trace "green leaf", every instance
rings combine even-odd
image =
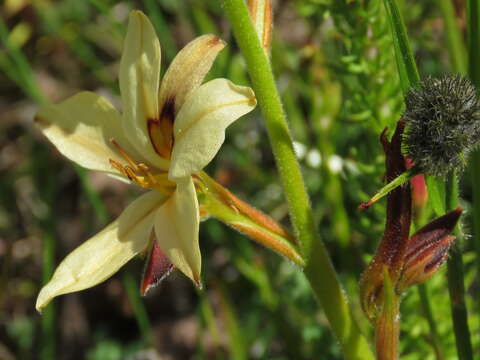
[[[418,85],[420,81],[420,77],[418,71],[413,55],[408,39],[406,28],[398,7],[396,0],[384,0],[384,1],[392,31],[396,60],[403,92],[406,93],[410,88]]]

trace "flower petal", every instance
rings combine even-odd
[[[37,299],[36,308],[40,311],[56,296],[89,288],[103,281],[114,274],[118,269],[148,246],[156,211],[165,201],[166,197],[158,192],[152,191],[143,195],[128,206],[118,219],[109,225],[99,233],[82,244],[66,257],[57,268],[52,278],[41,290]]]
[[[175,113],[177,113],[184,102],[185,98],[188,93],[196,88],[202,83],[203,79],[210,69],[218,53],[224,48],[225,44],[221,39],[214,35],[202,35],[195,39],[185,46],[177,55],[174,59],[166,72],[162,81],[159,97],[159,109],[163,109],[164,104],[173,102]]]
[[[151,163],[164,169],[168,168],[168,162],[160,157],[155,151],[148,130],[148,122],[157,120],[158,114],[158,99],[160,68],[160,44],[152,25],[146,16],[140,11],[131,11],[120,67],[119,81],[123,105],[123,127],[132,145],[148,159]]]
[[[169,174],[170,179],[182,178],[199,171],[211,161],[218,151],[224,140],[226,127],[238,118],[252,110],[256,104],[255,96],[251,88],[238,86],[225,79],[215,79],[201,86],[190,93],[175,120],[174,131],[175,143],[173,149]]]
[[[199,212],[197,199],[194,185],[191,177],[186,177],[177,183],[177,188],[173,195],[164,203],[156,213],[155,222],[155,231],[160,247],[176,268],[180,270],[193,281],[198,285],[200,284],[201,260],[201,256],[199,246]]]
[[[102,171],[114,174],[120,173],[110,165],[109,159],[115,160],[123,165],[125,161],[110,141],[113,137],[129,154],[136,156],[136,152],[131,148],[120,125],[121,121],[120,115],[108,101],[95,93],[87,92],[81,92],[56,105],[48,105],[41,108],[34,121],[41,129],[44,134],[57,148],[64,156],[84,167],[89,169]]]

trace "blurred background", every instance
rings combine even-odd
[[[140,191],[101,174],[86,172],[64,159],[31,123],[40,104],[60,101],[82,90],[91,90],[106,97],[121,110],[117,76],[129,10],[142,9],[155,25],[162,47],[162,72],[182,46],[200,34],[217,33],[229,44],[216,61],[208,78],[225,77],[244,86],[250,84],[244,62],[234,41],[219,0],[155,0],[133,1],[88,0],[4,0],[0,6],[0,359],[113,359],[341,359],[338,347],[300,269],[211,218],[200,226],[204,290],[199,293],[185,276],[175,272],[144,298],[138,295],[143,259],[133,260],[111,279],[89,290],[58,297],[42,316],[34,310],[35,299],[41,286],[64,256],[114,219]],[[385,207],[382,201],[367,212],[357,212],[357,206],[382,185],[384,160],[378,138],[385,126],[392,128],[402,113],[403,101],[396,70],[390,31],[381,0],[276,0],[274,6],[272,61],[322,238],[328,248],[362,330],[371,338],[371,328],[359,308],[357,283],[383,232]],[[239,120],[228,129],[225,145],[206,171],[240,197],[288,226],[287,208],[259,110]],[[402,304],[402,359],[456,359],[444,269],[426,285],[433,305],[438,342],[433,340],[415,288],[409,291]],[[401,0],[402,7],[421,75],[435,75],[458,71],[449,57],[443,8],[434,0]],[[475,271],[473,245],[468,235],[462,244],[466,268],[467,304],[478,303],[479,276]],[[480,351],[479,313],[470,316],[477,355]],[[460,29],[464,32],[464,0],[452,1]],[[469,181],[463,181],[462,194],[467,212],[471,195]],[[464,218],[466,235],[470,228],[468,215]]]

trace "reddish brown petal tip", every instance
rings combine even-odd
[[[156,240],[153,240],[151,248],[148,257],[145,264],[144,272],[140,288],[141,295],[144,296],[148,293],[148,291],[155,287],[173,271],[174,266],[162,251],[159,246]]]

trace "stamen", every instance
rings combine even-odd
[[[137,171],[138,169],[137,165],[133,159],[128,154],[116,141],[115,139],[111,138],[110,140],[115,147],[116,147],[118,151],[122,156],[130,165],[131,167]]]
[[[112,166],[113,167],[119,171],[124,175],[127,176],[126,172],[125,171],[124,166],[115,160],[111,159],[109,159],[109,161]]]
[[[171,193],[175,184],[168,180],[168,174],[165,172],[161,172],[157,174],[153,173],[150,169],[149,166],[143,163],[138,163],[112,138],[110,140],[121,156],[129,165],[125,165],[115,160],[109,159],[110,164],[124,176],[141,187],[148,189],[155,189],[163,193]]]

